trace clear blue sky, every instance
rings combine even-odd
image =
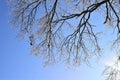
[[[10,12],[9,12],[10,10],[5,0],[0,0],[0,80],[102,80],[102,76],[101,73],[103,69],[103,65],[99,63],[96,61],[92,63],[91,62],[92,67],[89,67],[85,65],[83,65],[77,68],[78,69],[66,68],[63,64],[52,66],[48,66],[47,68],[43,68],[41,62],[40,58],[38,58],[34,56],[30,55],[30,47],[27,39],[25,40],[20,40],[16,38],[17,33],[18,32],[10,28],[12,27],[10,23],[9,22]],[[101,26],[103,25],[97,24]],[[98,17],[97,15],[96,17]]]

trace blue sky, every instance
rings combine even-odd
[[[10,9],[5,1],[6,0],[0,0],[0,28],[1,26],[0,33],[0,80],[102,80],[102,76],[101,73],[103,69],[104,65],[100,63],[97,62],[97,60],[93,61],[93,63],[91,63],[91,67],[89,67],[85,65],[81,65],[81,66],[76,68],[76,69],[71,68],[67,68],[66,66],[62,64],[58,64],[53,66],[49,66],[45,68],[43,68],[42,63],[40,59],[41,58],[36,57],[32,55],[30,55],[30,49],[29,42],[27,39],[23,40],[19,40],[16,36],[17,36],[17,32],[15,28],[13,31],[11,24],[9,22],[10,13]],[[98,24],[100,26],[104,26],[99,24]],[[96,17],[98,17],[97,15]],[[107,41],[107,38],[106,39]],[[105,48],[106,50],[106,47]]]

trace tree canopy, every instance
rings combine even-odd
[[[29,37],[31,48],[32,53],[36,55],[40,55],[44,60],[45,64],[49,64],[54,63],[60,61],[71,64],[78,64],[78,65],[83,62],[88,64],[90,57],[102,55],[101,54],[101,47],[99,42],[97,33],[95,29],[94,30],[95,26],[93,23],[92,25],[91,19],[93,18],[92,14],[100,13],[103,17],[103,24],[108,24],[113,27],[113,28],[117,33],[117,37],[113,44],[114,45],[119,44],[120,38],[119,34],[120,32],[120,1],[118,0],[8,0],[11,5],[13,14],[12,15],[12,22],[20,31],[20,35]],[[112,80],[114,79],[110,78],[106,80]],[[96,26],[96,27],[100,27],[98,26]]]

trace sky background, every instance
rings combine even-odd
[[[49,66],[45,68],[43,68],[41,59],[30,54],[30,49],[29,42],[27,39],[21,40],[16,37],[18,32],[17,33],[17,29],[14,29],[13,31],[11,24],[9,23],[10,17],[10,9],[5,1],[6,0],[0,0],[0,80],[103,80],[102,73],[103,68],[104,70],[104,65],[98,60],[91,61],[91,66],[84,65],[84,64],[79,67],[75,68],[69,68],[63,64],[59,64],[51,66]],[[104,38],[104,36],[103,35],[104,42],[102,42],[102,45],[107,45],[107,43],[105,41],[109,40],[111,38],[110,35],[106,34],[104,35],[108,36],[110,38]],[[107,59],[109,55],[108,54],[110,51],[107,50],[108,46],[104,46],[104,49],[106,49],[105,53],[107,53]],[[100,23],[93,22],[101,27],[99,28],[102,29],[101,26],[105,26]],[[99,18],[99,16],[95,16],[96,19],[99,19],[98,22],[102,19]],[[105,54],[101,59],[105,60],[102,58],[104,57],[105,59]],[[101,62],[103,62],[102,60]],[[109,33],[109,30],[108,31]]]

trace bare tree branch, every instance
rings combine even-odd
[[[20,32],[21,34],[29,36],[30,44],[32,47],[32,53],[36,55],[41,55],[39,56],[43,57],[46,62],[46,64],[58,62],[60,59],[70,64],[76,64],[78,65],[83,62],[88,63],[90,59],[94,56],[98,56],[101,55],[101,47],[99,44],[98,36],[97,36],[95,31],[94,30],[94,26],[91,22],[93,12],[94,13],[100,12],[98,10],[104,11],[101,13],[104,14],[104,24],[112,24],[114,28],[117,28],[118,34],[119,34],[120,30],[120,9],[119,3],[118,3],[114,0],[68,0],[70,1],[64,0],[15,0],[11,0],[10,4],[11,4],[13,11],[13,21],[12,19],[13,24],[14,24],[20,28]],[[115,42],[119,41],[119,36],[118,37]]]

